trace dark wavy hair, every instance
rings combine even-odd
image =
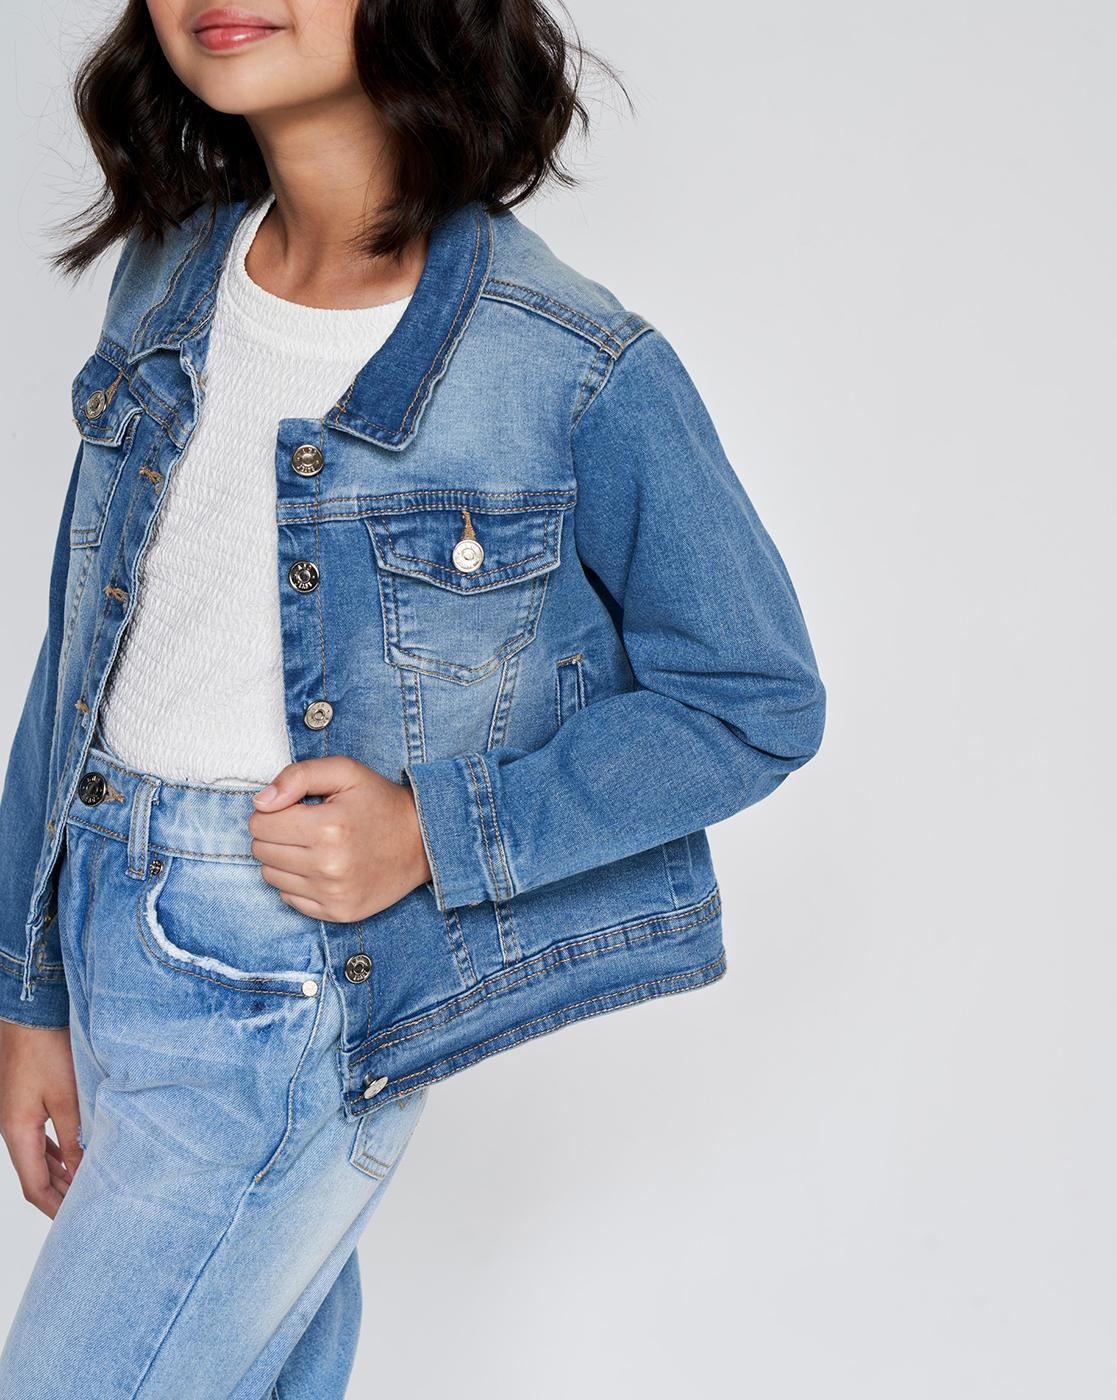
[[[519,204],[550,179],[566,186],[576,183],[559,150],[572,127],[588,130],[588,113],[579,93],[585,61],[591,61],[622,87],[615,71],[565,32],[539,0],[359,0],[355,21],[355,50],[360,79],[386,126],[393,165],[391,199],[358,235],[358,244],[369,256],[396,256],[455,209],[478,198],[493,212]],[[127,0],[123,15],[76,70],[73,102],[105,181],[97,199],[58,227],[69,242],[49,260],[66,275],[77,276],[107,248],[133,231],[157,239],[203,205],[260,196],[270,184],[265,164],[247,120],[211,109],[182,83],[162,53],[145,0]]]

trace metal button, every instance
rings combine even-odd
[[[318,982],[313,979],[307,979],[302,984],[301,990],[304,996],[309,998],[317,995],[319,989]]]
[[[108,406],[108,396],[103,390],[97,389],[90,394],[84,404],[84,411],[87,417],[92,419],[100,416]]]
[[[365,1085],[362,1096],[366,1099],[371,1098],[384,1089],[389,1082],[387,1076],[374,1077],[370,1075],[365,1081]]]
[[[307,727],[313,730],[322,730],[329,725],[333,717],[333,708],[329,701],[323,700],[317,700],[309,704],[304,711],[304,722]]]
[[[484,558],[484,549],[476,538],[464,537],[455,544],[452,553],[452,559],[455,566],[460,572],[467,573],[473,572],[481,566]]]
[[[317,446],[310,444],[305,444],[298,447],[292,455],[291,463],[295,472],[301,476],[308,477],[316,475],[322,470],[324,463],[323,455]]]
[[[371,974],[373,964],[371,959],[367,954],[360,953],[349,956],[344,965],[344,975],[351,983],[358,984],[366,982]]]
[[[288,583],[299,592],[306,593],[314,590],[318,585],[320,577],[319,569],[312,561],[304,560],[297,560],[290,567],[288,571]]]
[[[105,798],[107,791],[107,784],[103,775],[93,771],[87,771],[79,781],[77,792],[80,799],[86,805],[97,805]]]

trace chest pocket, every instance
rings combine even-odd
[[[81,459],[70,531],[70,543],[73,548],[94,547],[100,544],[108,510],[132,446],[143,408],[133,396],[123,375],[112,363],[98,354],[93,354],[72,383],[72,414],[82,439]]]
[[[550,574],[559,564],[564,505],[545,504],[486,510],[483,497],[480,504],[423,506],[365,517],[375,553],[384,624],[386,658],[390,663],[467,685],[490,674],[534,639]]]

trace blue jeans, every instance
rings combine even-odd
[[[104,749],[92,750],[106,790],[78,789],[68,812],[58,909],[85,1156],[49,1230],[0,1360],[0,1394],[7,1400],[133,1399],[335,1400],[346,1392],[362,1313],[356,1242],[392,1176],[425,1102],[425,1087],[383,1104],[356,1121],[344,1112],[338,1052],[343,1030],[343,1002],[328,959],[323,925],[289,907],[261,875],[246,826],[255,789],[175,784],[126,768]]]

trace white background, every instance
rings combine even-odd
[[[1117,1393],[1114,1063],[1113,587],[1117,12],[1110,3],[690,0],[577,0],[581,33],[622,69],[639,109],[635,121],[597,87],[597,140],[577,161],[586,183],[523,212],[565,259],[611,287],[672,339],[707,400],[733,461],[795,579],[830,697],[822,752],[771,797],[711,832],[727,907],[728,977],[713,987],[608,1015],[501,1055],[436,1087],[395,1182],[361,1243],[367,1305],[352,1396],[532,1400],[748,1396],[761,1400],[1101,1400]],[[96,343],[112,259],[74,290],[46,270],[49,222],[77,209],[95,186],[68,109],[67,72],[105,3],[12,0],[3,102],[3,417],[6,581],[0,747],[9,747],[44,622],[50,552],[73,451],[69,382]],[[0,1167],[0,1329],[5,1331],[46,1226]]]

